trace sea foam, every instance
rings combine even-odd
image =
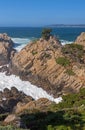
[[[6,74],[4,73],[0,73],[0,91],[3,91],[4,88],[12,89],[10,88],[14,86],[20,91],[23,91],[25,94],[30,96],[36,100],[40,98],[46,98],[57,103],[61,102],[62,100],[62,98],[61,97],[57,98],[53,98],[53,96],[49,94],[44,90],[41,88],[36,87],[38,86],[33,85],[28,81],[22,81],[19,77],[14,75],[6,76]]]
[[[73,41],[61,40],[60,41],[62,45],[68,44],[72,44],[73,42]]]
[[[14,48],[18,51],[19,51],[23,48],[29,43],[33,40],[37,38],[32,37],[30,38],[12,38],[12,39],[15,44]],[[62,45],[69,44],[73,43],[73,41],[61,40],[60,41]]]
[[[13,41],[15,45],[14,44],[14,48],[18,51],[19,51],[29,43],[32,39],[30,38],[12,38]]]

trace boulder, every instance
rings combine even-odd
[[[17,90],[17,88],[13,87],[12,87],[10,91],[8,88],[5,88],[2,93],[0,90],[0,110],[4,112],[4,113],[8,112],[12,112],[14,108],[17,104],[19,102],[23,103],[27,103],[33,100],[33,98],[24,94],[23,92]]]
[[[19,94],[19,92],[17,88],[16,87],[12,87],[11,89],[11,93],[15,96]]]
[[[16,119],[16,115],[12,114],[10,115],[8,115],[4,121],[5,123],[9,123],[15,120]]]
[[[18,128],[19,127],[21,127],[21,121],[20,117],[19,117],[14,114],[9,114],[5,119],[3,123],[4,125],[8,125],[8,124],[12,123],[12,125]]]
[[[15,111],[13,111],[17,114],[23,113],[24,111],[28,110],[29,112],[32,111],[33,112],[35,110],[44,111],[42,112],[46,111],[47,107],[51,104],[52,104],[52,101],[47,100],[49,99],[43,98],[41,98],[35,101],[31,101],[27,103],[20,103],[22,102],[17,103],[16,108],[15,106]]]

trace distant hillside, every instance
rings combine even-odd
[[[85,24],[53,24],[51,25],[47,25],[50,27],[85,27]]]

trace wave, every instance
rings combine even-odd
[[[62,98],[61,97],[57,98],[53,98],[53,96],[49,95],[46,91],[41,88],[36,87],[38,86],[33,85],[28,81],[22,81],[19,77],[14,75],[6,76],[5,71],[4,73],[0,73],[0,89],[2,92],[4,88],[12,89],[10,88],[14,86],[20,91],[23,91],[25,94],[30,96],[36,100],[40,98],[46,98],[57,103],[61,102],[62,100]]]
[[[37,38],[34,37],[30,37],[32,38],[12,38],[13,42],[15,43],[14,48],[18,51],[19,51],[23,48],[29,43],[33,40]],[[73,41],[61,40],[60,41],[62,45],[69,44],[73,43]]]
[[[11,38],[14,43],[15,43],[14,48],[18,51],[19,51],[31,41],[34,39],[32,38]]]
[[[73,42],[73,41],[61,40],[60,41],[62,45],[68,44],[72,44]]]

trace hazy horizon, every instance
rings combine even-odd
[[[85,28],[85,24],[49,24],[51,25],[47,24],[49,25],[36,26],[22,26],[24,25],[20,26],[17,25],[13,26],[8,25],[10,26],[0,26],[0,28],[9,28],[7,27],[13,28],[17,28],[15,27],[20,28],[26,28],[24,27],[31,28],[43,28],[47,27],[45,28],[50,27],[59,27],[57,26],[62,27],[62,26],[65,27],[63,26],[67,27],[74,26],[72,27],[77,27],[78,26],[83,27],[84,26]]]

